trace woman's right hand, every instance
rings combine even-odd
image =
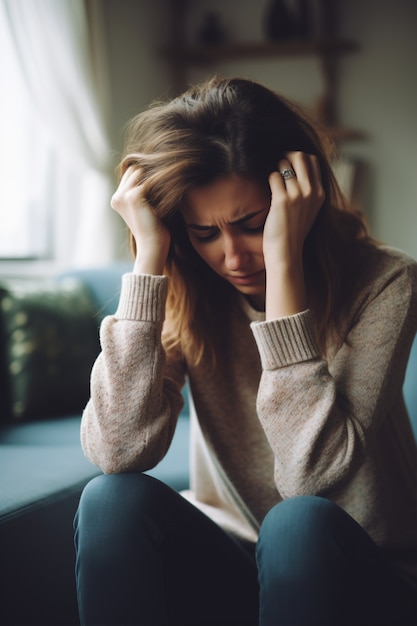
[[[137,167],[129,166],[123,175],[119,185],[111,200],[111,206],[124,220],[134,237],[136,245],[136,256],[134,269],[135,273],[161,275],[165,266],[171,239],[169,231],[143,197],[143,187],[140,183],[141,173]]]

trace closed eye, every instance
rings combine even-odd
[[[262,214],[266,213],[269,209],[264,209],[248,215],[233,222],[229,222],[229,226],[246,234],[255,235],[263,232],[264,227],[267,216],[263,217]],[[216,227],[196,224],[187,224],[187,228],[192,232],[194,239],[202,243],[207,243],[216,239],[220,231]],[[259,223],[259,219],[261,216],[261,223]],[[203,235],[198,233],[208,233]]]
[[[243,231],[250,234],[255,234],[263,232],[264,228],[264,221],[260,226],[252,227],[247,227],[247,226],[242,228]]]
[[[219,231],[215,231],[203,236],[193,233],[195,239],[202,243],[207,243],[212,241],[216,239],[219,234]],[[240,227],[240,230],[246,234],[251,235],[255,235],[263,232],[264,226],[264,222],[260,226],[254,227]]]
[[[207,235],[203,236],[193,233],[195,239],[203,243],[209,242],[213,240],[218,236],[219,232],[220,231],[213,231],[215,232],[211,232]]]

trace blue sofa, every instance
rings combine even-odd
[[[98,329],[101,320],[106,314],[113,313],[117,305],[122,272],[129,271],[130,266],[121,263],[105,268],[70,272],[52,281],[38,281],[0,280],[0,564],[1,573],[0,594],[0,625],[5,626],[75,626],[78,622],[74,576],[73,519],[84,484],[100,472],[83,456],[79,441],[80,414],[88,398],[88,380],[92,364],[99,350]],[[187,395],[172,445],[165,459],[150,473],[179,490],[188,487],[188,449],[189,425]],[[416,439],[417,435],[417,340],[415,340],[409,362],[404,391]]]
[[[79,435],[81,413],[89,394],[88,385],[90,369],[99,350],[98,327],[103,316],[114,312],[117,305],[121,276],[131,266],[120,263],[111,267],[67,273],[54,280],[0,280],[0,626],[76,626],[78,622],[74,575],[75,560],[72,523],[80,495],[85,484],[100,471],[83,456]],[[186,401],[170,451],[163,461],[150,473],[179,490],[188,487],[188,405]]]

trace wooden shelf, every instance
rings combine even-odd
[[[366,136],[363,132],[358,130],[341,127],[333,126],[328,126],[324,125],[324,129],[334,141],[338,142],[342,141],[357,140],[364,140]]]
[[[172,60],[189,65],[205,65],[215,63],[220,61],[250,59],[259,59],[316,55],[321,56],[340,54],[354,51],[358,48],[351,42],[328,39],[324,40],[290,40],[277,43],[261,42],[252,42],[206,46],[183,47],[179,45],[162,49],[163,56]]]
[[[339,55],[357,51],[358,46],[352,42],[329,37],[317,39],[291,39],[278,42],[264,41],[255,41],[239,42],[211,45],[182,45],[185,38],[183,27],[184,14],[178,15],[176,10],[173,14],[178,23],[172,32],[172,44],[164,48],[159,52],[171,64],[173,75],[174,91],[179,94],[186,85],[186,68],[191,66],[198,67],[214,66],[225,61],[251,61],[271,59],[283,59],[314,56],[319,59],[326,86],[326,90],[319,111],[318,118],[323,120],[321,124],[324,132],[336,143],[351,140],[359,140],[364,138],[364,134],[356,130],[337,126],[337,116],[334,111],[337,59]],[[183,0],[179,0],[184,12]]]

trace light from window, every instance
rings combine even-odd
[[[0,13],[0,92],[2,96],[0,100],[0,259],[46,258],[51,252],[51,198],[53,194],[53,172],[54,158],[52,146],[32,104],[30,97],[20,78],[20,71],[6,26],[2,21]]]

